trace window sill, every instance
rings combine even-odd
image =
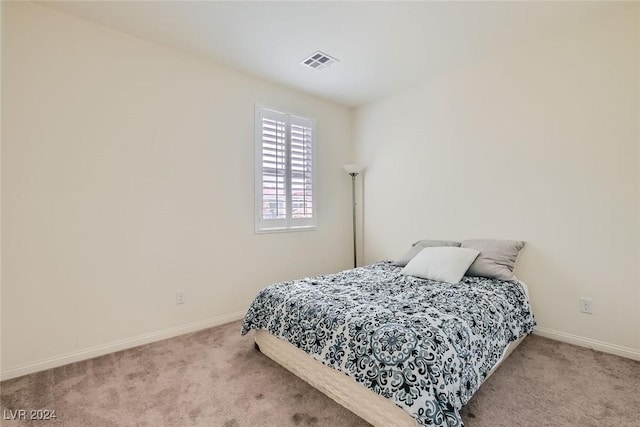
[[[278,233],[297,232],[312,231],[316,231],[317,226],[313,225],[315,226],[310,226],[288,227],[274,228],[270,228],[255,230],[255,234],[265,234]]]

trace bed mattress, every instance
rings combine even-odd
[[[338,403],[376,427],[417,427],[416,420],[391,400],[383,397],[364,387],[349,377],[336,370],[322,364],[306,353],[293,345],[263,330],[256,330],[255,341],[262,353]],[[525,338],[524,336],[508,346],[503,356],[490,372],[487,377],[493,374],[498,367]]]
[[[400,268],[389,262],[382,262],[344,272],[271,285],[260,292],[247,312],[242,330],[243,335],[252,329],[267,331],[323,365],[367,389],[372,393],[392,402],[390,407],[400,407],[422,426],[454,427],[463,425],[459,412],[508,351],[510,344],[531,332],[535,323],[529,304],[526,288],[522,284],[478,277],[464,277],[460,283],[451,284],[402,275]],[[345,405],[362,416],[355,408],[364,402]],[[287,366],[289,355],[278,362]]]

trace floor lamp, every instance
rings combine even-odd
[[[358,174],[364,170],[364,167],[356,164],[348,164],[343,166],[343,169],[351,176],[352,180],[352,205],[353,227],[353,246],[354,268],[358,267],[357,266],[357,256],[356,233],[356,202],[355,181]]]

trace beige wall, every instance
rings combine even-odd
[[[351,266],[350,185],[340,166],[352,160],[351,113],[345,108],[240,74],[208,62],[33,4],[3,3],[2,102],[2,216],[1,365],[4,378],[238,317],[261,287],[275,281],[339,270]],[[518,238],[528,240],[517,274],[529,283],[540,329],[640,350],[640,113],[639,100],[640,12],[631,4],[627,16],[608,17],[593,25],[476,62],[424,85],[357,110],[354,123],[358,159],[366,165],[364,198],[366,263],[398,255],[416,238]],[[253,233],[253,109],[255,102],[285,108],[318,120],[319,229],[315,232],[257,235]],[[578,296],[593,297],[594,315],[578,313]],[[186,289],[187,304],[175,306],[175,290]]]
[[[25,3],[4,5],[2,99],[2,367],[5,377],[130,345],[158,337],[159,331],[184,331],[183,326],[202,326],[234,318],[244,311],[258,290],[271,282],[346,269],[351,260],[350,181],[340,166],[351,161],[351,113],[348,109],[225,69],[216,65],[38,5]],[[282,108],[317,119],[318,230],[309,232],[254,235],[254,103]],[[185,289],[187,304],[175,305],[175,291]]]
[[[2,55],[0,54],[0,188],[1,190],[2,172],[2,139],[1,135],[2,121],[2,84],[1,84],[3,73],[3,66]],[[2,265],[1,261],[2,257],[2,228],[0,225],[0,311],[2,304]],[[0,2],[0,29],[1,28],[3,21],[4,2]],[[2,340],[0,335],[0,372],[1,374],[2,358]],[[2,51],[3,41],[4,38],[3,31],[0,31],[0,52]],[[1,225],[2,211],[2,199],[0,193],[0,223]],[[2,330],[2,321],[1,310],[0,313],[0,333]]]
[[[541,35],[541,39],[514,50],[483,59],[426,83],[422,86],[356,110],[354,133],[358,160],[368,165],[365,178],[365,262],[396,256],[417,239],[431,238],[460,239],[485,237],[526,240],[528,245],[521,257],[517,274],[529,285],[539,328],[555,338],[582,338],[583,345],[592,339],[633,357],[640,356],[639,197],[639,46],[637,5],[629,4],[625,14],[604,17],[584,28],[568,30],[560,36]],[[593,315],[578,313],[578,297],[593,298]]]

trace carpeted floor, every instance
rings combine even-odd
[[[229,324],[11,380],[0,383],[3,418],[9,418],[7,410],[26,409],[56,409],[57,420],[53,422],[32,422],[32,426],[223,426],[227,427],[282,426],[368,426],[365,422],[254,350],[252,335],[240,337],[240,322]],[[532,426],[640,426],[640,363],[531,335],[526,339],[481,388],[462,413],[467,427]],[[9,426],[30,424],[3,420],[2,425]]]

